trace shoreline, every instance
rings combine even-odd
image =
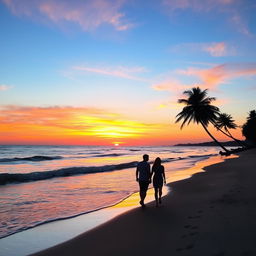
[[[220,163],[209,165],[203,169],[207,171],[195,174],[191,178],[171,183],[172,192],[163,198],[163,206],[158,208],[154,207],[154,202],[148,204],[146,209],[137,208],[124,213],[103,224],[64,243],[35,254],[39,256],[62,255],[84,255],[84,251],[93,255],[139,255],[143,254],[154,255],[160,253],[167,253],[174,255],[256,255],[256,249],[254,245],[256,233],[254,217],[256,212],[253,195],[256,191],[253,180],[256,176],[252,170],[256,163],[255,156],[256,149],[253,149],[240,153],[238,158],[230,159]],[[97,246],[103,242],[103,246]]]
[[[140,208],[139,203],[139,197],[138,192],[132,194],[112,205],[86,213],[58,220],[54,220],[16,233],[0,239],[0,247],[4,248],[4,254],[9,256],[16,255],[15,250],[19,251],[20,255],[25,255],[38,252],[72,239],[78,235],[91,230],[111,220],[117,216],[124,214],[135,208]],[[166,182],[169,183],[179,180],[188,178],[195,173],[202,171],[203,166],[222,161],[220,156],[215,156],[197,162],[195,165],[189,168],[185,167],[175,172]],[[153,188],[150,188],[146,200],[146,204],[154,200],[154,195]],[[163,196],[168,193],[167,185],[163,190]],[[14,243],[16,248],[12,248]],[[53,237],[49,240],[48,236]],[[23,250],[25,246],[27,250]]]

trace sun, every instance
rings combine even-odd
[[[119,143],[114,143],[114,146],[118,147],[119,145]]]

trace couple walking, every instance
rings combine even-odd
[[[149,184],[151,183],[151,179],[153,175],[153,185],[155,192],[155,196],[156,206],[157,206],[162,203],[161,202],[162,191],[163,183],[167,184],[166,183],[164,167],[161,163],[161,160],[158,156],[155,160],[152,167],[152,171],[150,171],[150,164],[148,163],[149,157],[147,154],[143,155],[143,161],[138,163],[136,171],[136,179],[139,183],[140,191],[140,203],[142,207],[145,207],[144,200],[145,199]]]

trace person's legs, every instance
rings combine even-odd
[[[144,203],[144,200],[146,196],[146,191],[144,190],[140,190],[140,197],[141,201],[140,199],[140,203],[143,207]]]
[[[144,204],[144,200],[145,200],[148,187],[149,183],[141,181],[139,182],[140,186],[140,197],[141,201],[140,199],[140,203],[142,206],[146,206]]]
[[[162,191],[162,187],[159,187],[159,202],[161,205],[161,201]]]
[[[155,198],[156,206],[158,206],[158,188],[156,187],[154,187],[155,193]]]

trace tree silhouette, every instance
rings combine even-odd
[[[231,115],[224,113],[219,113],[219,114],[214,124],[217,129],[227,136],[231,138],[235,141],[241,146],[245,146],[245,144],[241,141],[235,138],[231,133],[229,129],[235,129],[238,127],[235,123]],[[224,130],[224,131],[222,130],[223,128]]]
[[[182,129],[186,123],[188,126],[192,121],[198,124],[200,123],[209,136],[224,150],[228,153],[229,151],[208,131],[207,127],[209,123],[215,123],[219,113],[219,108],[210,104],[216,99],[213,97],[207,97],[207,89],[202,91],[199,87],[195,87],[190,90],[185,91],[182,93],[188,97],[185,99],[179,99],[177,103],[182,103],[186,105],[181,112],[177,114],[176,118],[176,123],[183,120],[180,128]]]
[[[251,142],[256,145],[256,111],[254,110],[253,110],[249,112],[249,116],[247,118],[247,122],[243,125],[242,130],[242,134],[247,138],[245,139]]]

